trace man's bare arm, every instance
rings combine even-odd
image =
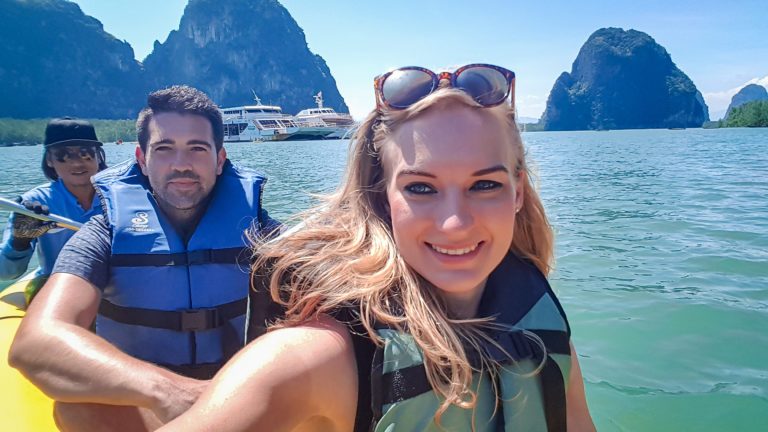
[[[144,407],[150,409],[163,421],[168,421],[185,411],[197,398],[208,382],[184,377],[124,353],[88,329],[97,315],[101,294],[97,288],[81,277],[64,273],[53,274],[30,306],[18,330],[9,353],[9,364],[18,369],[32,382],[53,399],[64,402],[83,402]]]

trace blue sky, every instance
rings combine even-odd
[[[765,0],[710,1],[638,0],[593,1],[589,0],[516,1],[490,0],[280,0],[304,31],[310,50],[325,59],[352,114],[360,120],[373,108],[372,77],[397,66],[416,65],[437,69],[474,62],[494,63],[514,70],[517,76],[517,102],[519,116],[537,118],[543,113],[548,94],[558,76],[570,68],[580,48],[592,32],[602,27],[632,28],[647,33],[667,49],[676,65],[690,77],[704,96],[713,119],[720,118],[734,93],[749,81],[768,86],[768,7]],[[151,52],[154,40],[164,41],[171,30],[177,29],[187,0],[76,0],[85,13],[100,20],[108,32],[132,45],[139,61]]]

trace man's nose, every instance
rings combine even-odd
[[[180,170],[185,170],[191,168],[191,159],[189,156],[188,152],[184,151],[175,151],[171,160],[171,167]]]

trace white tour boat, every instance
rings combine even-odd
[[[328,139],[339,139],[348,137],[357,128],[354,120],[350,114],[336,112],[333,108],[323,107],[323,103],[322,92],[317,93],[314,97],[317,107],[305,109],[299,112],[295,117],[298,121],[302,122],[306,121],[316,123],[320,122],[333,131],[324,138]]]
[[[283,113],[281,107],[261,104],[260,99],[254,94],[255,105],[250,105],[226,108],[221,108],[224,126],[224,142],[261,141],[307,140],[322,139],[333,132],[322,122],[307,120],[297,120],[293,116]]]

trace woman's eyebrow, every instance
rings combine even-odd
[[[423,171],[416,170],[410,169],[406,169],[399,172],[398,171],[397,177],[405,176],[410,175],[415,176],[419,176],[432,178],[436,178],[437,177],[433,174]]]
[[[477,171],[472,174],[474,176],[481,176],[500,171],[507,173],[509,173],[509,169],[503,165],[497,165],[495,166],[483,169]]]
[[[501,171],[502,172],[509,173],[509,169],[503,165],[496,165],[491,167],[482,169],[472,173],[472,176],[481,176]],[[425,171],[416,170],[412,169],[406,169],[398,172],[397,177],[405,176],[409,175],[427,177],[432,178],[436,178],[435,175]]]

